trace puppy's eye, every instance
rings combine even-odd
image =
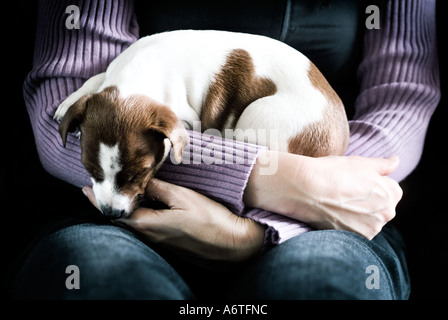
[[[91,168],[87,169],[87,170],[91,176],[92,177],[97,180],[102,179],[102,171],[95,168]]]
[[[130,183],[135,183],[139,177],[139,174],[136,174],[132,176],[129,180]]]

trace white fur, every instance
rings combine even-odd
[[[56,120],[62,118],[69,105],[87,93],[99,92],[108,86],[117,85],[122,97],[127,97],[133,94],[142,94],[169,106],[181,120],[190,124],[199,120],[205,96],[214,77],[226,60],[227,55],[234,49],[242,49],[247,51],[251,57],[258,75],[272,80],[277,85],[277,94],[260,99],[248,106],[239,119],[235,129],[245,129],[266,130],[268,137],[270,130],[278,131],[278,141],[274,143],[264,143],[260,139],[248,142],[268,145],[272,150],[287,151],[286,141],[300,131],[306,125],[321,120],[326,100],[320,91],[313,87],[307,75],[310,65],[309,59],[296,50],[281,42],[264,36],[218,31],[202,31],[184,30],[157,34],[143,38],[133,44],[111,62],[106,72],[89,79],[80,89],[68,97],[58,109],[55,115]]]
[[[105,77],[105,73],[101,73],[88,79],[78,90],[74,92],[65,99],[59,106],[54,115],[54,119],[60,122],[67,111],[69,107],[70,107],[77,101],[82,97],[87,94],[93,93],[97,91],[99,87],[104,81]]]
[[[112,146],[108,146],[100,142],[99,159],[99,163],[104,175],[104,180],[100,182],[97,182],[92,178],[93,185],[93,189],[97,203],[100,209],[103,206],[110,206],[117,210],[123,210],[127,213],[130,213],[132,201],[129,197],[120,193],[115,182],[115,176],[121,170],[120,161],[119,163],[120,155],[118,145]]]
[[[123,98],[136,94],[142,94],[169,106],[183,122],[192,127],[193,121],[199,121],[203,104],[210,85],[225,62],[228,55],[233,50],[242,49],[248,52],[252,59],[257,75],[272,80],[278,89],[274,95],[259,99],[248,106],[237,121],[236,132],[251,130],[266,133],[262,135],[252,135],[248,142],[266,145],[272,150],[287,151],[287,140],[301,131],[304,126],[322,119],[325,106],[327,102],[322,93],[313,87],[308,76],[310,62],[304,55],[283,43],[266,37],[246,34],[217,31],[199,31],[185,30],[162,33],[143,38],[133,44],[111,62],[106,72],[92,77],[79,89],[62,102],[55,114],[55,119],[60,120],[70,106],[85,94],[99,92],[112,85],[117,86]],[[94,183],[94,193],[99,203],[112,205],[116,209],[128,210],[132,201],[119,193],[113,182],[118,169],[118,148],[101,145],[100,157],[99,161],[105,173],[105,180],[100,183]]]
[[[276,130],[280,129],[277,146],[280,151],[287,151],[287,139],[301,131],[305,125],[321,120],[326,101],[325,97],[312,86],[307,74],[310,64],[309,60],[304,55],[281,42],[267,37],[237,33],[217,31],[199,31],[185,30],[158,34],[143,38],[132,45],[109,65],[104,82],[98,91],[112,85],[117,85],[123,98],[135,94],[144,94],[171,107],[180,119],[189,123],[199,120],[205,96],[214,76],[225,62],[228,54],[235,49],[245,49],[251,56],[258,75],[270,79],[276,84],[278,92],[273,96],[260,99],[248,106],[238,121],[235,129],[267,130],[268,137],[271,129]],[[271,143],[267,138],[269,148],[278,149]],[[265,144],[258,140],[248,142]],[[294,106],[298,112],[294,115]]]

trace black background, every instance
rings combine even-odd
[[[29,227],[40,223],[42,217],[57,216],[61,211],[85,209],[90,207],[80,190],[58,180],[46,173],[41,166],[35,147],[30,123],[24,103],[22,88],[24,80],[32,65],[37,6],[35,0],[26,3],[17,1],[4,6],[0,12],[2,19],[2,101],[0,105],[1,115],[1,155],[0,178],[2,246],[2,280],[4,284],[8,279],[12,260],[32,236]],[[447,46],[443,46],[444,32],[444,8],[439,0],[438,7],[438,32],[442,95],[442,99],[431,121],[427,135],[423,156],[417,168],[401,185],[404,190],[404,196],[397,209],[397,216],[393,222],[403,234],[407,247],[408,262],[412,285],[411,300],[430,299],[447,299],[448,279],[448,265],[447,261],[448,243],[446,237],[448,226],[446,156],[447,107],[448,101],[445,95],[448,80],[447,59]]]

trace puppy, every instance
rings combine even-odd
[[[105,72],[94,76],[86,81],[81,88],[70,95],[60,104],[53,118],[60,122],[59,131],[65,148],[68,132],[74,132],[78,127],[81,134],[82,162],[91,176],[94,192],[99,208],[103,214],[111,218],[127,217],[143,197],[145,186],[157,171],[171,150],[177,163],[181,161],[183,148],[190,142],[185,126],[191,127],[194,121],[201,121],[202,130],[213,128],[222,131],[230,129],[240,133],[248,129],[262,131],[268,134],[261,139],[255,135],[245,135],[247,142],[266,145],[271,149],[309,156],[343,155],[348,147],[349,135],[348,122],[342,102],[323,76],[310,60],[298,51],[283,43],[267,37],[233,32],[182,30],[162,33],[142,38],[133,44],[112,61]],[[270,136],[274,131],[275,135],[274,143]],[[242,138],[235,134],[234,139]]]

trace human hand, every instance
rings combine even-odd
[[[398,166],[399,162],[398,156],[386,159],[378,158],[368,158],[356,156],[334,156],[313,158],[284,153],[278,153],[278,169],[274,175],[260,175],[260,166],[255,165],[252,171],[244,197],[246,205],[256,207],[286,215],[292,218],[305,222],[318,229],[336,229],[352,231],[371,239],[380,232],[383,226],[395,216],[395,208],[402,196],[402,191],[397,182],[388,177]]]
[[[167,205],[170,209],[157,210],[141,207],[137,208],[128,218],[113,220],[112,222],[139,232],[150,242],[156,243],[178,252],[191,254],[196,257],[215,260],[242,261],[257,255],[261,250],[264,238],[265,228],[261,225],[250,219],[237,216],[222,205],[192,190],[165,182],[157,179],[151,179],[146,188],[146,195],[148,199],[153,198]],[[90,187],[84,187],[83,191],[89,199],[93,205],[97,206],[93,192]]]

